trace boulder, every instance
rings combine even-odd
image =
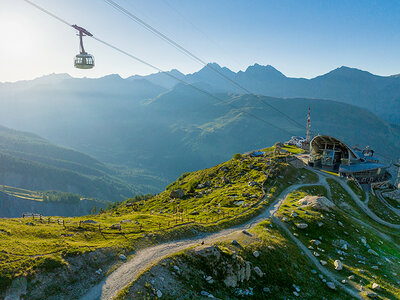
[[[300,229],[304,229],[308,227],[308,224],[304,223],[300,223],[296,224],[296,227]]]
[[[339,271],[343,269],[342,262],[339,260],[335,260],[334,263],[335,269]]]
[[[93,220],[88,219],[88,220],[81,221],[83,222],[81,223],[88,224],[97,224],[99,223]]]
[[[332,282],[326,282],[326,284],[330,289],[335,290],[336,290],[336,287],[334,283]]]
[[[24,299],[26,297],[22,297],[27,293],[27,281],[25,277],[18,277],[12,281],[11,285],[6,292],[6,294],[4,300]]]
[[[264,273],[262,271],[257,265],[255,268],[254,266],[254,270],[256,274],[260,277],[263,277]]]
[[[124,261],[128,260],[127,259],[127,258],[124,254],[120,254],[119,258]]]
[[[115,223],[117,224],[112,224],[110,228],[110,229],[121,230],[121,224],[119,223]]]
[[[381,287],[376,283],[373,283],[372,285],[372,289],[375,290],[379,291],[380,289],[381,291]]]
[[[253,254],[254,257],[258,258],[260,254],[259,253],[258,251],[254,251]]]
[[[254,181],[250,181],[249,183],[248,181],[248,184],[250,187],[255,186],[259,185],[258,184],[258,183]]]
[[[379,254],[375,251],[372,249],[368,249],[368,253],[374,255],[375,256],[379,256]]]
[[[233,274],[228,276],[224,279],[224,280],[225,285],[228,287],[233,287],[233,288],[237,286],[238,280],[237,276]]]
[[[183,198],[185,194],[184,190],[180,189],[176,189],[178,190],[174,190],[170,192],[170,197],[174,199],[179,199]]]
[[[161,290],[157,290],[157,294],[156,292],[158,298],[161,298],[163,294],[162,294]]]
[[[320,260],[320,264],[323,266],[324,266],[328,263],[324,260]]]
[[[335,207],[335,204],[325,197],[321,196],[306,196],[298,201],[297,203],[302,206],[307,206],[311,207],[316,210],[325,211],[329,211]]]
[[[284,222],[289,222],[289,219],[287,217],[283,217],[282,220]]]

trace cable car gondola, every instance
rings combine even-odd
[[[94,67],[95,63],[93,55],[87,53],[84,48],[83,43],[83,36],[93,36],[92,34],[85,29],[76,25],[72,25],[72,27],[79,31],[80,45],[80,53],[75,56],[74,61],[74,65],[76,68],[83,69],[91,69]]]

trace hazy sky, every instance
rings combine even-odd
[[[400,73],[400,1],[379,1],[355,0],[341,1],[229,0],[114,0],[181,44],[207,62],[216,62],[237,72],[255,63],[272,65],[288,76],[310,78],[327,72],[342,65],[360,68],[382,76]],[[132,75],[154,73],[151,69],[120,54],[89,38],[85,39],[86,50],[96,57],[96,67],[92,70],[81,71],[73,68],[73,56],[78,53],[78,39],[74,30],[44,14],[21,0],[0,0],[0,81],[13,81],[32,78],[51,73],[68,73],[76,77],[98,77],[115,72],[124,77]],[[194,72],[202,67],[101,0],[31,0],[70,22],[84,27],[97,36],[165,70],[176,68],[185,73]]]

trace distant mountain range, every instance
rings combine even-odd
[[[400,152],[400,128],[384,121],[366,109],[336,101],[299,98],[283,98],[249,95],[223,91],[224,86],[207,75],[208,69],[203,69],[197,73],[185,76],[199,86],[216,95],[222,102],[180,83],[171,87],[163,78],[165,74],[123,79],[116,74],[97,79],[78,79],[65,75],[52,75],[31,81],[0,85],[0,120],[3,125],[20,130],[34,132],[56,144],[65,146],[87,154],[119,171],[114,175],[106,170],[101,170],[111,177],[133,185],[138,192],[156,192],[162,190],[166,184],[184,172],[204,168],[228,159],[235,153],[259,148],[289,139],[291,135],[304,135],[306,131],[267,105],[272,105],[301,124],[305,124],[308,105],[312,108],[312,129],[317,133],[331,134],[343,139],[352,145],[357,144],[361,147],[368,144],[380,153],[391,159],[397,159]],[[221,71],[248,79],[252,73],[292,81],[273,68],[255,65],[244,72],[234,73],[225,68]],[[298,79],[305,82],[322,80],[317,78],[312,80]],[[29,159],[30,149],[23,159]],[[27,187],[38,191],[38,187]],[[203,81],[195,81],[195,76]]]
[[[343,66],[323,75],[310,79],[287,77],[270,65],[264,66],[257,64],[250,66],[244,71],[234,72],[215,63],[213,63],[192,74],[185,75],[176,70],[166,72],[190,83],[204,83],[210,86],[213,90],[221,92],[248,93],[217,73],[219,73],[234,81],[252,93],[276,97],[286,97],[291,98],[295,97],[325,99],[333,100],[355,105],[368,109],[390,123],[400,124],[400,76],[379,76],[357,69]],[[169,89],[180,82],[163,73],[157,73],[146,76],[132,76],[127,79],[134,80],[145,79],[164,88]]]

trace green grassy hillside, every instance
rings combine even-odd
[[[89,156],[74,150],[55,145],[44,139],[36,135],[29,133],[17,131],[0,126],[0,184],[35,190],[56,190],[75,193],[91,197],[112,201],[125,199],[138,191],[122,180],[118,178],[119,174],[114,170]]]
[[[329,179],[325,182],[310,170],[293,166],[291,162],[299,149],[287,148],[280,154],[272,147],[264,149],[265,154],[260,157],[235,155],[233,159],[207,169],[184,174],[168,186],[165,191],[155,196],[138,196],[91,216],[68,218],[55,217],[0,220],[0,281],[2,294],[16,278],[27,278],[27,297],[34,299],[57,297],[80,297],[87,288],[99,282],[121,264],[121,254],[133,259],[138,250],[172,240],[179,240],[221,230],[242,224],[258,216],[279,199],[282,201],[273,217],[246,231],[236,231],[213,242],[221,259],[215,260],[206,255],[202,246],[172,255],[141,274],[137,280],[119,293],[119,298],[136,299],[156,298],[159,289],[167,299],[200,299],[203,290],[220,298],[240,299],[245,293],[251,293],[256,298],[285,296],[312,299],[323,294],[329,299],[349,299],[356,295],[364,297],[371,292],[388,300],[400,297],[399,285],[400,237],[395,229],[379,224],[364,213],[337,180]],[[298,201],[309,195],[327,196],[333,204],[328,210],[302,204]],[[335,269],[335,260],[341,260],[342,270]],[[162,276],[167,281],[160,283],[156,276]],[[277,197],[288,190],[286,199]],[[317,265],[308,256],[318,257]],[[363,194],[352,186],[359,195]]]

